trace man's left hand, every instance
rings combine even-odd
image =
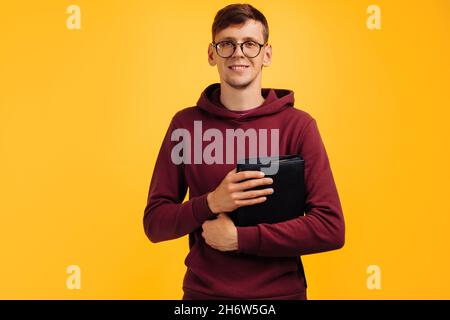
[[[237,229],[233,222],[226,213],[220,213],[215,220],[211,220],[205,221],[202,225],[203,230],[202,235],[208,245],[215,249],[222,251],[233,251],[238,249]]]

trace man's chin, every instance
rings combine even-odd
[[[226,80],[225,82],[231,87],[235,89],[244,89],[251,85],[252,84],[252,80],[237,79],[235,80]]]

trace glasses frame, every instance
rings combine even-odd
[[[237,46],[240,46],[242,53],[248,58],[254,58],[258,56],[261,52],[262,47],[267,46],[268,42],[261,44],[253,40],[248,40],[241,43],[232,41],[233,40],[224,40],[217,43],[212,42],[211,45],[216,48],[216,52],[220,57],[224,58],[228,58],[231,57],[235,53]],[[244,44],[248,43],[249,42],[255,43],[259,45],[259,49],[258,53],[254,56],[250,56],[246,55],[243,49]],[[231,42],[233,45],[233,49],[232,53],[228,56],[223,56],[219,54],[218,50],[218,46],[222,43],[224,43],[225,42]]]

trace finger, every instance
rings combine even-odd
[[[234,191],[240,191],[250,189],[259,186],[272,184],[273,183],[273,179],[271,178],[262,178],[258,179],[253,179],[238,183],[234,184],[232,188],[233,188]]]
[[[230,177],[236,173],[236,168],[233,169],[227,173],[227,176],[231,176]]]
[[[230,176],[230,181],[233,182],[238,182],[245,179],[258,178],[260,178],[264,176],[264,172],[255,170],[257,171],[243,171],[235,173]]]
[[[248,200],[237,200],[236,203],[239,207],[244,206],[252,205],[256,204],[261,203],[267,200],[267,198],[265,197],[258,197],[260,198],[256,198]]]
[[[272,188],[265,188],[267,189],[257,190],[243,191],[234,193],[234,198],[237,200],[241,200],[254,198],[272,194],[274,193],[274,189]]]
[[[210,243],[212,244],[208,244],[214,249],[220,251],[224,251],[223,247],[217,245]]]

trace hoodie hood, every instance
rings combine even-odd
[[[294,106],[294,92],[290,90],[280,89],[262,88],[261,91],[262,95],[265,99],[264,103],[257,107],[248,110],[238,111],[229,110],[220,102],[220,83],[215,83],[208,86],[202,93],[197,103],[197,106],[206,112],[218,117],[237,122],[244,122],[254,118],[261,117],[277,113],[287,108]]]

